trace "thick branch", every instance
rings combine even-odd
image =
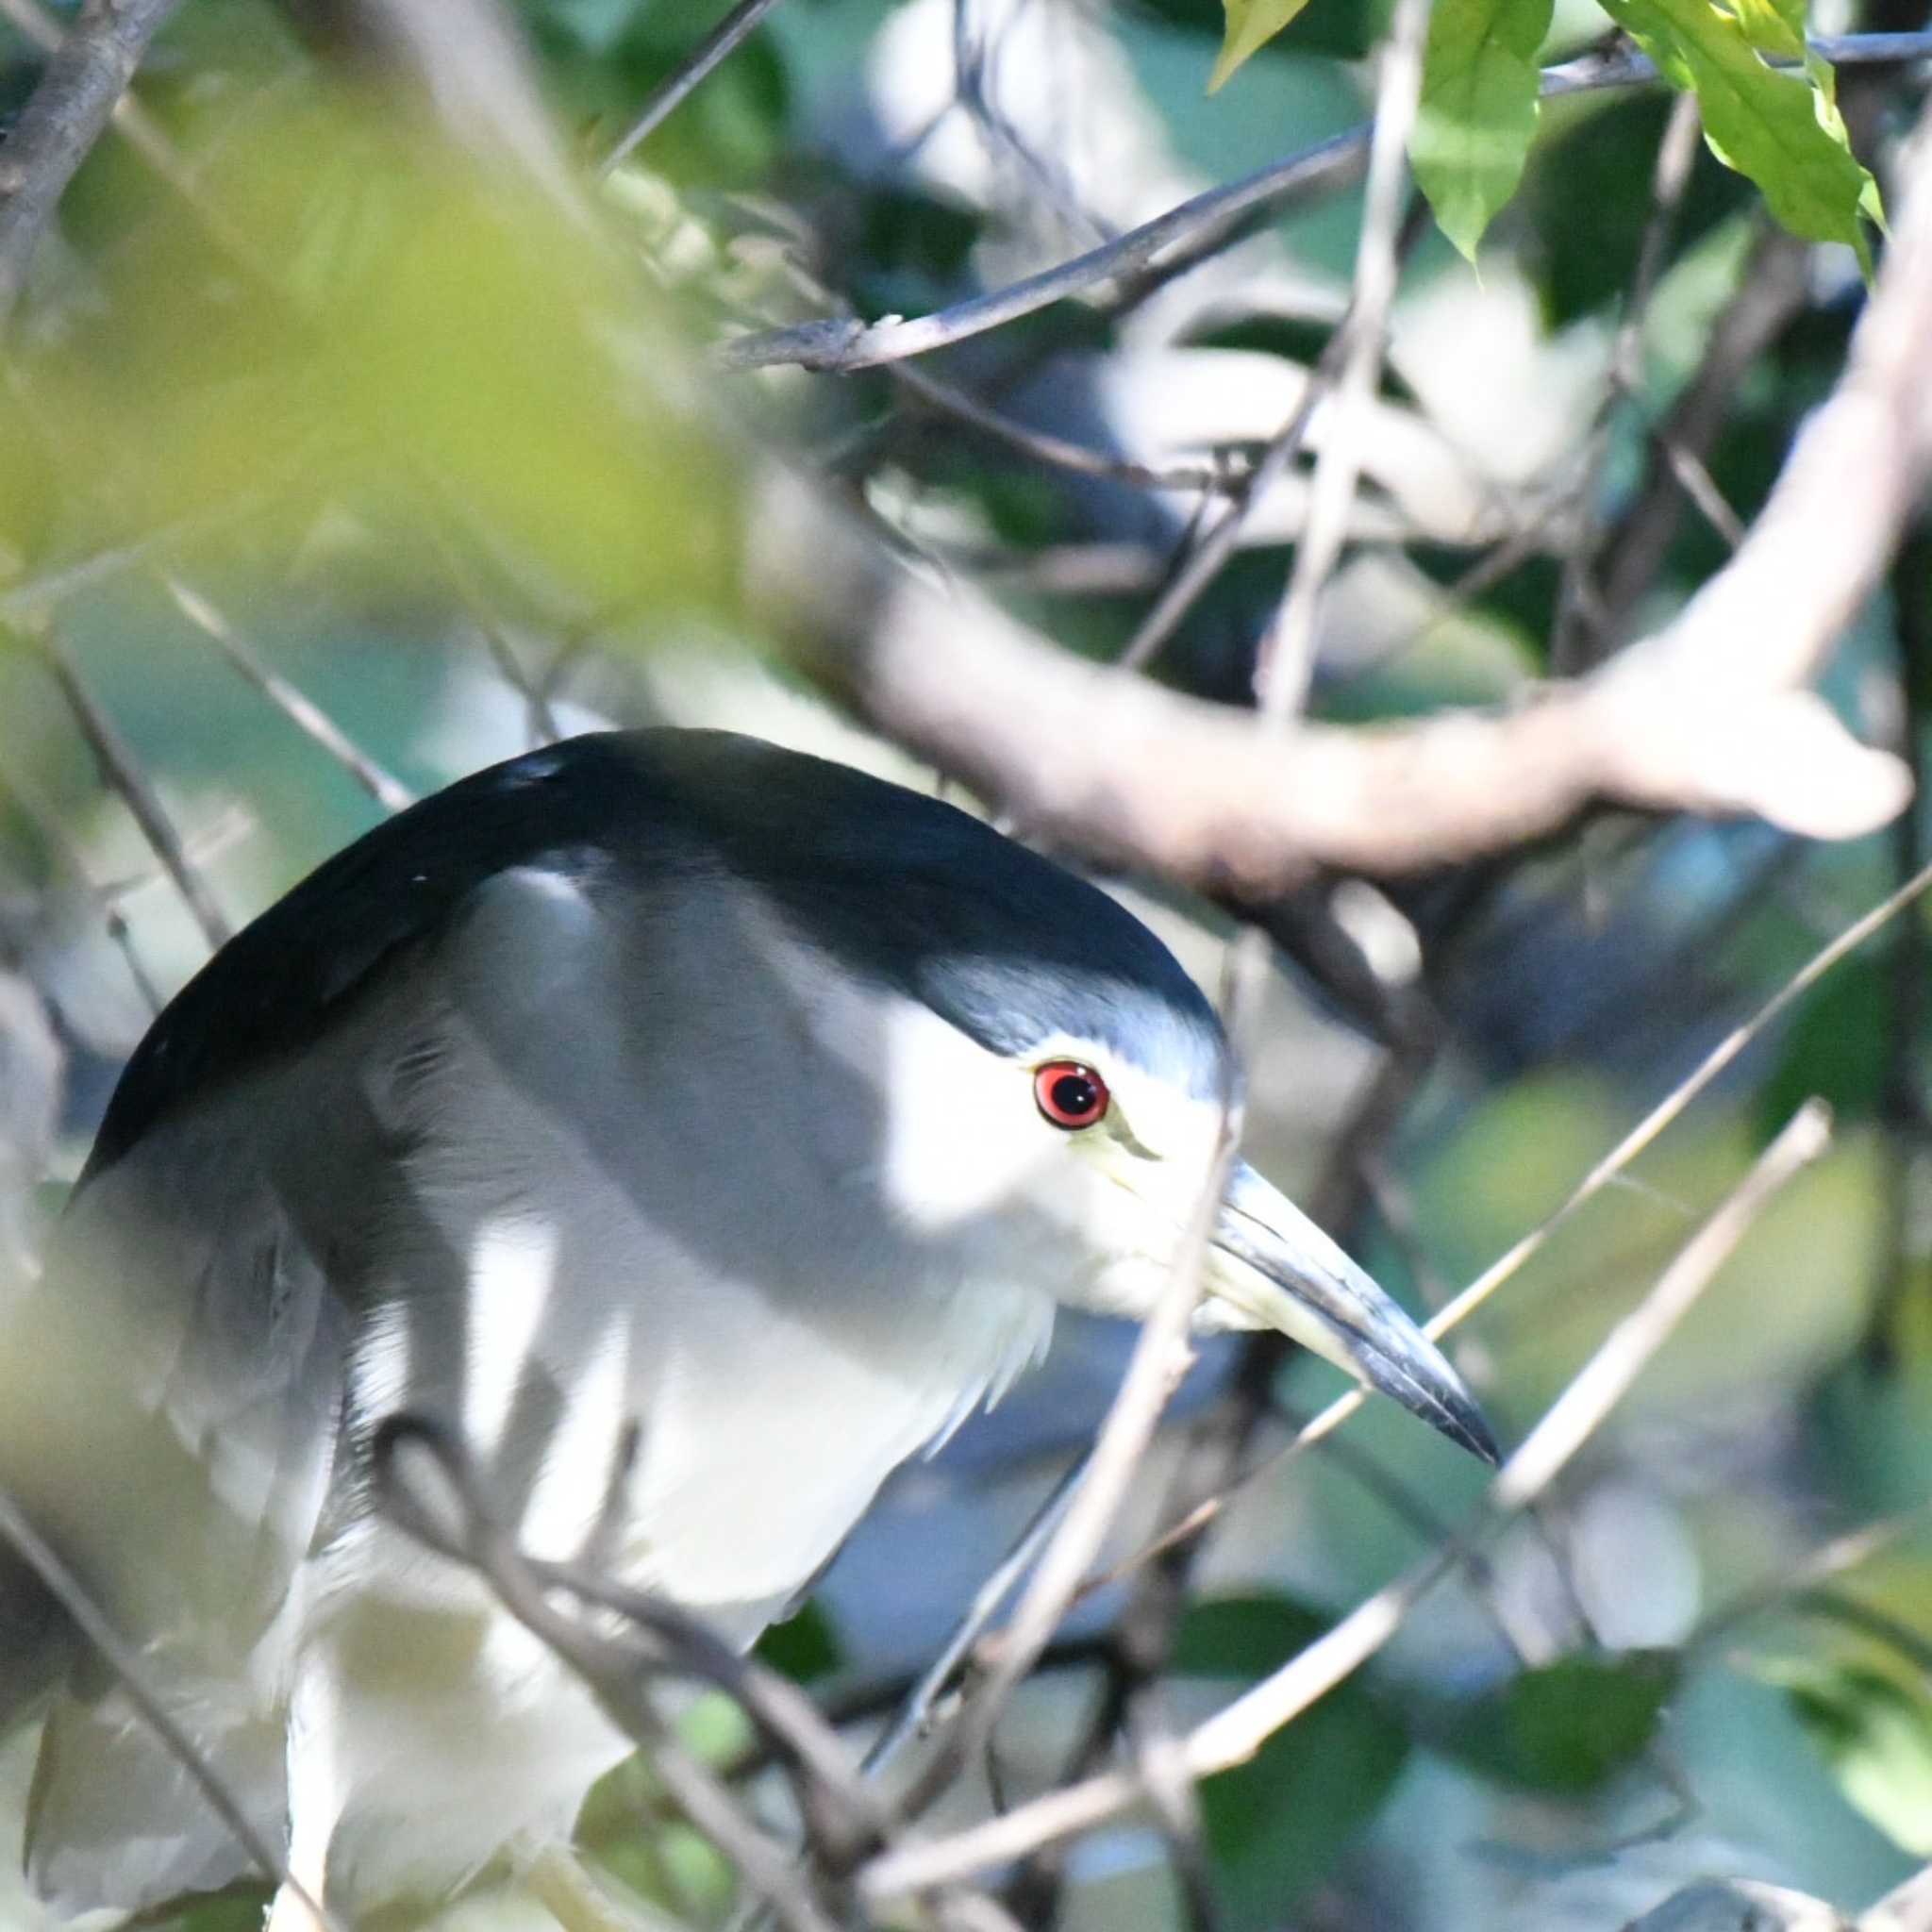
[[[1374,729],[1303,725],[1285,740],[1266,734],[1248,714],[1186,698],[1053,650],[987,609],[855,561],[840,583],[822,512],[778,500],[761,525],[778,614],[809,626],[813,668],[887,735],[968,784],[1039,838],[1240,897],[1266,898],[1322,867],[1396,874],[1506,848],[1553,830],[1594,799],[1656,809],[1754,813],[1800,835],[1840,838],[1875,829],[1906,805],[1910,781],[1893,756],[1858,744],[1806,686],[1874,585],[1920,491],[1932,442],[1932,189],[1924,138],[1917,143],[1893,240],[1838,389],[1807,425],[1762,514],[1736,556],[1666,628],[1585,679],[1547,684],[1508,712],[1460,711]]]

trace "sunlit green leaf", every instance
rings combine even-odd
[[[1735,18],[1747,42],[1760,53],[1784,58],[1802,59],[1807,52],[1805,40],[1806,8],[1803,0],[1728,0],[1724,9]]]
[[[1907,1851],[1921,1857],[1932,1855],[1932,1693],[1894,1674],[1857,1664],[1836,1665],[1807,1661],[1761,1665],[1763,1674],[1783,1686],[1803,1726],[1838,1778],[1847,1799]]]
[[[1420,104],[1409,145],[1414,174],[1445,234],[1471,260],[1489,222],[1514,193],[1537,125],[1539,75],[1535,56],[1551,24],[1552,0],[1438,0],[1431,15]]]
[[[1212,94],[1255,53],[1299,16],[1308,0],[1224,0],[1225,35],[1207,89]]]
[[[1759,53],[1794,53],[1794,17],[1775,0],[1744,0],[1739,11],[1722,12],[1707,0],[1605,0],[1606,9],[1655,60],[1672,86],[1696,93],[1707,142],[1720,159],[1756,182],[1776,220],[1802,239],[1848,242],[1870,266],[1862,221],[1877,208],[1872,177],[1852,155],[1833,99],[1815,78],[1769,67]]]

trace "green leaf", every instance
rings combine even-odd
[[[843,1653],[830,1619],[814,1599],[784,1622],[769,1626],[757,1642],[755,1654],[759,1660],[799,1684],[808,1684],[834,1674],[843,1662]]]
[[[1418,115],[1409,143],[1410,162],[1443,232],[1471,261],[1489,222],[1515,192],[1538,122],[1539,74],[1535,56],[1551,25],[1552,0],[1437,0],[1431,18]]]
[[[1409,1737],[1360,1681],[1348,1680],[1268,1740],[1251,1761],[1207,1780],[1199,1790],[1203,1822],[1227,1924],[1235,1928],[1272,1928],[1331,1868],[1350,1838],[1378,1811],[1407,1757]],[[1252,1680],[1278,1667],[1326,1630],[1328,1620],[1284,1597],[1256,1596],[1212,1600],[1191,1608],[1178,1634],[1171,1667],[1181,1674]]]
[[[1879,1108],[1892,1061],[1889,1024],[1890,1005],[1887,968],[1861,957],[1845,960],[1808,995],[1793,1020],[1775,1068],[1757,1097],[1754,1111],[1757,1131],[1765,1144],[1806,1099],[1817,1094],[1828,1102],[1839,1121],[1870,1119]]]
[[[1541,1791],[1573,1794],[1592,1790],[1633,1764],[1650,1745],[1679,1675],[1679,1662],[1674,1652],[1637,1651],[1616,1655],[1580,1654],[1523,1673],[1501,1690],[1456,1711],[1448,1731],[1448,1748],[1493,1777]]]
[[[1308,0],[1224,0],[1225,28],[1224,42],[1208,85],[1208,93],[1216,92],[1241,64],[1300,15]]]
[[[1861,218],[1878,213],[1875,185],[1851,153],[1823,61],[1807,61],[1807,75],[1768,67],[1760,53],[1790,56],[1802,46],[1802,16],[1789,0],[1736,0],[1737,11],[1722,12],[1707,0],[1604,0],[1606,9],[1657,62],[1673,88],[1696,93],[1708,144],[1722,161],[1756,182],[1774,216],[1790,231],[1807,240],[1840,242],[1853,245],[1869,273],[1869,252]]]
[[[1759,1667],[1774,1681],[1780,1681],[1803,1727],[1837,1777],[1848,1800],[1907,1852],[1922,1857],[1932,1855],[1932,1697],[1883,1671],[1866,1666],[1797,1663]]]

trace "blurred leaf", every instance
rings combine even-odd
[[[570,612],[716,600],[731,582],[733,471],[723,445],[677,386],[680,356],[671,329],[615,249],[541,198],[413,135],[377,105],[314,97],[285,104],[272,125],[207,158],[203,195],[251,257],[246,274],[170,227],[144,232],[100,265],[109,300],[60,338],[16,358],[14,391],[84,502],[110,525],[102,537],[228,512],[267,496],[295,524],[354,504],[383,528],[391,569],[440,567],[441,544],[454,539]]]
[[[259,1932],[272,1895],[269,1888],[256,1881],[245,1881],[217,1892],[194,1895],[169,1906],[152,1917],[143,1915],[141,1923],[158,1932]]]
[[[1773,69],[1761,58],[1753,33],[1770,34],[1774,51],[1783,50],[1783,29],[1767,5],[1747,8],[1745,15],[1722,12],[1707,0],[1604,0],[1605,9],[1653,58],[1673,88],[1696,93],[1707,142],[1717,157],[1757,183],[1774,217],[1791,232],[1807,240],[1841,242],[1853,246],[1870,273],[1863,218],[1876,213],[1875,188],[1870,175],[1854,158],[1829,91],[1817,80]]]
[[[585,150],[594,154],[608,145],[716,24],[725,8],[705,0],[525,0],[533,39],[544,57],[547,79],[563,98],[567,118],[584,131]],[[653,174],[714,190],[755,184],[777,158],[790,117],[791,89],[784,55],[774,35],[761,26],[653,135],[641,153]]]
[[[1263,313],[1210,322],[1208,326],[1186,330],[1178,340],[1187,346],[1249,351],[1278,356],[1309,366],[1318,360],[1334,332],[1329,325],[1307,317]]]
[[[1324,1634],[1328,1623],[1314,1610],[1278,1594],[1208,1598],[1190,1607],[1181,1622],[1170,1657],[1170,1668],[1177,1674],[1257,1680]]]
[[[1368,1824],[1388,1795],[1409,1752],[1409,1738],[1357,1679],[1342,1683],[1265,1744],[1251,1761],[1203,1782],[1199,1793],[1205,1828],[1229,1924],[1239,1927],[1274,1926],[1332,1867],[1351,1837]],[[1171,1668],[1178,1674],[1254,1680],[1279,1666],[1326,1631],[1329,1620],[1285,1597],[1258,1595],[1210,1600],[1190,1607],[1178,1633]]]
[[[941,279],[961,274],[985,225],[985,215],[975,208],[915,189],[888,185],[864,188],[858,250],[869,268],[875,270],[914,270]]]
[[[844,1662],[843,1651],[828,1615],[816,1599],[811,1599],[785,1622],[768,1626],[758,1641],[755,1652],[759,1660],[799,1684],[808,1684],[834,1674]]]
[[[1582,1654],[1522,1673],[1503,1689],[1457,1710],[1445,1731],[1444,1747],[1496,1778],[1543,1791],[1575,1795],[1597,1788],[1639,1759],[1655,1738],[1664,1707],[1679,1682],[1680,1661],[1674,1652],[1638,1651],[1613,1655]]]
[[[1552,0],[1438,0],[1431,14],[1421,96],[1408,147],[1415,175],[1445,234],[1470,261],[1491,218],[1514,194],[1537,126],[1540,76],[1535,56],[1551,25]]]
[[[1887,1373],[1876,1374],[1862,1360],[1846,1361],[1823,1386],[1815,1410],[1821,1429],[1820,1453],[1848,1499],[1867,1513],[1887,1513],[1922,1507],[1932,1487],[1932,1292],[1921,1273],[1901,1298],[1886,1339],[1894,1352]]]
[[[1932,1692],[1922,1680],[1914,1686],[1887,1672],[1856,1663],[1833,1666],[1807,1661],[1762,1661],[1759,1672],[1783,1687],[1805,1731],[1836,1774],[1848,1800],[1905,1850],[1921,1857],[1932,1856]]]
[[[1775,1069],[1759,1094],[1757,1108],[1758,1133],[1767,1142],[1807,1098],[1816,1095],[1826,1099],[1840,1121],[1870,1117],[1877,1108],[1888,1074],[1890,1046],[1888,1022],[1891,1004],[1886,969],[1864,956],[1844,959],[1804,1002],[1791,1024]]]
[[[1662,1412],[1721,1399],[1780,1402],[1793,1383],[1816,1381],[1857,1344],[1882,1262],[1886,1231],[1883,1152],[1873,1134],[1853,1127],[1826,1156],[1782,1191],[1607,1424],[1610,1434],[1641,1428]],[[1509,1296],[1480,1324],[1498,1385],[1525,1414],[1552,1399],[1616,1321],[1654,1281],[1699,1215],[1742,1174],[1759,1145],[1748,1113],[1724,1111],[1707,1095],[1702,1109],[1634,1165],[1629,1180],[1585,1204],[1522,1271]],[[1441,1145],[1419,1180],[1419,1224],[1429,1227],[1439,1268],[1463,1279],[1550,1214],[1641,1109],[1610,1082],[1569,1074],[1521,1078],[1481,1103]]]
[[[1351,62],[1364,58],[1385,32],[1394,0],[1324,0],[1320,6],[1304,7],[1280,32],[1257,51],[1266,57],[1314,56]],[[1138,0],[1141,10],[1174,26],[1222,40],[1227,25],[1223,0]]]
[[[1210,94],[1219,91],[1243,62],[1293,21],[1308,0],[1224,0],[1226,25],[1223,45],[1207,87]]]
[[[1671,108],[1668,95],[1655,92],[1621,97],[1575,97],[1545,106],[1542,135],[1531,153],[1518,204],[1534,227],[1548,322],[1558,329],[1618,300],[1628,285],[1650,211],[1648,197],[1629,188],[1652,170]],[[1748,183],[1702,149],[1690,171],[1674,230],[1680,258],[1723,219],[1752,198]]]
[[[548,49],[566,44],[589,55],[605,56],[649,8],[648,0],[518,0],[517,10],[536,43]]]

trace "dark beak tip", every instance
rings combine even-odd
[[[1441,1434],[1491,1468],[1500,1468],[1505,1457],[1485,1416],[1473,1397],[1459,1384],[1451,1391],[1432,1391],[1435,1397],[1424,1415]]]
[[[1378,1350],[1369,1353],[1361,1365],[1373,1386],[1491,1468],[1501,1468],[1504,1457],[1481,1407],[1445,1362],[1420,1364],[1388,1356]]]
[[[1492,1469],[1500,1469],[1504,1459],[1500,1447],[1480,1410],[1472,1404],[1466,1411],[1457,1418],[1457,1424],[1451,1438]]]

